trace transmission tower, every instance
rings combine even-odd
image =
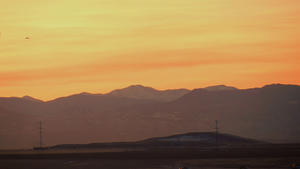
[[[215,121],[216,125],[215,129],[216,143],[216,148],[218,148],[219,140],[218,136],[219,130],[218,132],[219,129],[218,124],[218,120]]]
[[[41,149],[43,144],[42,141],[42,128],[43,130],[42,125],[42,121],[40,121],[40,128],[39,126],[40,132],[40,147]]]

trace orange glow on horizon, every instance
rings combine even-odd
[[[79,0],[75,2],[70,0],[56,0],[48,1],[29,0],[21,2],[9,1],[1,1],[0,23],[0,92],[2,97],[28,95],[45,100],[81,92],[104,93],[117,88],[121,88],[134,84],[141,84],[159,89],[178,88],[198,88],[212,85],[223,84],[243,88],[259,87],[271,83],[300,84],[300,1],[294,0],[246,0],[242,1],[232,0],[203,0],[199,1],[169,0],[164,1],[152,0],[141,1],[137,0],[120,1],[94,0]]]

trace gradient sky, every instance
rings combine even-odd
[[[0,0],[0,96],[18,96],[29,95],[46,100],[61,96],[82,92],[102,93],[133,84],[141,84],[159,89],[174,88],[197,88],[211,85],[224,84],[244,88],[260,86],[271,83],[281,83],[300,84],[300,0],[157,0],[28,0],[24,1],[8,0]]]

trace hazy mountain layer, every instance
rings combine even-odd
[[[300,116],[300,86],[292,85],[269,85],[261,88],[257,88],[241,90],[230,87],[215,87],[208,90],[205,88],[196,89],[187,93],[176,99],[169,101],[158,99],[162,96],[151,95],[152,99],[148,97],[148,94],[135,94],[135,90],[128,92],[127,89],[117,91],[122,94],[92,94],[84,93],[56,99],[48,102],[43,102],[29,97],[21,98],[0,98],[0,148],[15,148],[32,147],[39,144],[39,121],[43,120],[43,142],[48,145],[88,143],[95,142],[108,142],[131,141],[139,140],[151,137],[156,137],[189,132],[194,132],[213,131],[215,127],[215,119],[219,120],[220,131],[233,134],[260,140],[280,142],[295,142],[300,140],[300,128],[299,124]],[[143,88],[141,85],[137,88]],[[150,90],[145,87],[145,90]]]

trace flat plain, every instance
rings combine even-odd
[[[297,145],[273,145],[268,147],[264,146],[244,148],[216,149],[205,150],[201,149],[172,149],[140,151],[135,151],[107,152],[92,150],[89,152],[88,150],[80,151],[69,150],[45,151],[30,151],[4,152],[0,153],[0,169],[177,169],[181,167],[187,167],[190,169],[238,169],[242,166],[245,166],[249,169],[290,169],[292,163],[300,164],[300,151],[298,143]]]

